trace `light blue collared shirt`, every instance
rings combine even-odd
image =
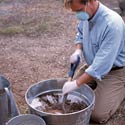
[[[87,42],[82,39],[84,38],[83,31],[84,26],[82,21],[81,20],[78,26],[78,32],[76,36],[76,39],[75,44],[82,43],[83,45],[83,53],[85,60],[89,66],[86,70],[85,72],[94,77],[100,80],[107,74],[108,74],[111,69],[111,68],[116,66],[121,67],[125,66],[125,25],[123,19],[115,12],[111,10],[105,6],[101,3],[99,3],[99,7],[96,13],[92,19],[90,20],[89,21],[89,41],[87,41]]]

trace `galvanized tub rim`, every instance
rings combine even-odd
[[[92,93],[94,96],[92,101],[90,105],[89,103],[89,106],[88,106],[84,109],[76,112],[63,114],[56,114],[44,112],[32,107],[27,98],[27,95],[29,91],[32,87],[37,85],[41,83],[42,81],[42,83],[50,80],[53,80],[58,79],[56,78],[54,78],[50,79],[52,78],[49,79],[40,81],[30,86],[27,90],[25,94],[25,98],[26,102],[31,108],[35,110],[39,113],[43,113],[47,115],[60,116],[68,116],[83,112],[83,111],[87,111],[89,109],[93,106],[94,108],[95,98],[95,93],[94,92],[88,85],[84,84],[83,86],[86,86],[88,89],[89,87],[89,89]],[[59,79],[57,80],[62,80],[63,79],[64,81],[65,78],[58,78]],[[61,90],[59,89],[54,89],[57,90]]]
[[[16,116],[9,120],[6,124],[6,125],[10,124],[8,123],[11,122],[17,118],[21,117],[22,115],[22,117],[31,116],[38,119],[42,121],[44,125],[46,125],[45,121],[40,117],[36,115],[32,114],[21,114],[17,116]]]

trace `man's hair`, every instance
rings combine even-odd
[[[64,0],[64,4],[67,9],[69,9],[74,0]],[[81,4],[85,4],[86,5],[88,1],[93,1],[91,0],[79,0]]]

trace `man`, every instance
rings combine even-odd
[[[125,67],[124,69],[125,63],[125,25],[121,17],[115,12],[111,10],[105,6],[100,2],[96,0],[65,0],[65,4],[67,8],[71,8],[72,11],[75,12],[77,17],[80,21],[78,27],[78,32],[76,36],[76,42],[75,40],[76,48],[75,52],[71,55],[70,59],[70,63],[74,63],[78,60],[78,55],[82,60],[82,53],[84,56],[85,60],[87,64],[88,65],[86,69],[81,69],[82,73],[77,79],[70,82],[66,82],[63,87],[63,94],[69,93],[70,92],[80,87],[81,85],[86,84],[94,80],[95,80],[97,84],[97,88],[95,90],[96,99],[95,106],[94,110],[92,114],[92,120],[97,122],[100,123],[106,122],[116,111],[118,107],[124,98],[125,96]]]

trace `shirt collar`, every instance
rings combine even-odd
[[[102,13],[102,8],[103,4],[102,6],[101,2],[99,2],[99,6],[97,11],[93,17],[91,17],[93,18],[88,21],[91,23],[95,23],[98,18]]]

